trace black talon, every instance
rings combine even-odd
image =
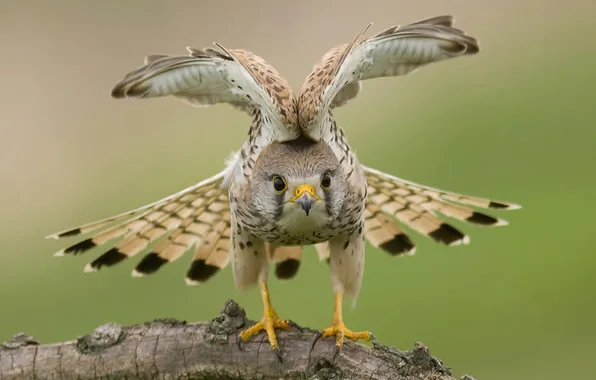
[[[309,353],[309,357],[312,352],[314,348],[314,347],[317,342],[323,335],[323,334],[320,330],[315,336],[315,338],[312,344]]]
[[[279,348],[272,348],[273,351],[278,359],[281,365],[283,362],[281,351]]]
[[[339,352],[341,348],[341,346],[340,345],[336,345],[334,350],[333,361],[334,362],[336,361],[338,354],[339,356]]]
[[[237,346],[239,350],[239,351],[244,352],[243,348],[242,347],[242,340],[239,334],[237,337]]]
[[[286,322],[291,326],[295,328],[300,332],[303,333],[304,331],[304,329],[296,323],[295,322],[291,320],[287,320]]]
[[[373,334],[369,332],[371,342],[373,346],[373,348],[377,348],[381,345]]]

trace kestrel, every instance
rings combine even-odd
[[[345,326],[342,316],[342,298],[348,296],[355,300],[360,290],[363,275],[365,238],[376,248],[395,256],[414,253],[415,245],[397,222],[446,245],[468,244],[469,237],[442,219],[440,215],[483,226],[496,226],[508,224],[503,220],[477,211],[471,207],[505,210],[517,209],[519,205],[444,191],[408,181],[362,165],[352,150],[345,135],[334,119],[333,109],[344,105],[359,94],[362,80],[405,75],[429,63],[479,53],[477,40],[454,27],[452,16],[441,16],[390,28],[368,39],[362,39],[370,24],[350,43],[337,46],[327,52],[309,74],[297,96],[278,72],[259,56],[242,49],[228,49],[219,44],[200,50],[189,48],[186,56],[151,55],[146,57],[144,65],[126,75],[112,90],[113,98],[152,98],[172,95],[198,107],[226,103],[251,115],[252,120],[247,139],[239,150],[226,161],[225,169],[211,177],[170,196],[130,211],[51,235],[55,239],[94,232],[91,237],[58,252],[56,256],[79,254],[122,237],[116,245],[84,267],[86,272],[94,272],[105,266],[111,266],[139,253],[152,243],[157,242],[134,269],[133,276],[148,275],[194,248],[194,256],[185,278],[188,284],[204,283],[231,261],[235,285],[240,291],[259,284],[265,313],[260,321],[240,333],[240,340],[245,341],[262,330],[266,331],[272,349],[280,356],[275,329],[289,327],[293,322],[279,318],[271,303],[267,283],[269,264],[274,263],[277,278],[291,279],[299,269],[303,246],[314,244],[320,258],[328,261],[335,301],[332,323],[320,332],[319,337],[335,337],[338,350],[345,339],[370,340],[373,336],[367,331],[354,333]]]

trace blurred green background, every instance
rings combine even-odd
[[[411,76],[366,82],[358,98],[335,114],[363,163],[407,179],[448,190],[520,203],[522,210],[496,213],[512,223],[507,227],[485,229],[453,222],[471,235],[472,245],[446,248],[415,234],[417,255],[396,260],[368,246],[364,282],[355,311],[346,304],[345,320],[353,330],[370,329],[383,342],[405,350],[421,340],[459,376],[467,372],[480,379],[537,379],[590,378],[594,375],[596,296],[593,207],[596,131],[593,16],[596,6],[591,1],[428,1],[421,3],[388,1],[340,2],[209,1],[168,3],[160,1],[4,1],[0,7],[0,40],[3,49],[0,127],[0,159],[2,214],[0,269],[0,342],[23,330],[45,343],[73,339],[108,321],[130,324],[167,316],[194,321],[215,317],[228,297],[239,301],[254,320],[263,312],[258,291],[236,292],[229,267],[202,287],[187,287],[183,281],[189,254],[150,277],[134,280],[129,273],[141,256],[92,276],[81,273],[84,265],[102,252],[98,249],[76,258],[53,259],[52,253],[77,241],[44,241],[50,233],[134,208],[177,191],[220,170],[226,155],[241,146],[250,118],[226,105],[196,110],[174,99],[120,101],[109,98],[111,87],[149,53],[185,53],[185,45],[201,48],[217,41],[228,47],[244,47],[261,55],[285,75],[296,90],[319,57],[332,46],[349,40],[372,20],[372,33],[439,14],[454,14],[457,26],[480,40],[481,54],[428,66]],[[271,278],[272,299],[280,315],[312,328],[325,327],[331,319],[332,297],[328,270],[309,247],[298,277],[288,283]]]

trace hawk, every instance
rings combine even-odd
[[[363,38],[371,23],[352,42],[331,48],[316,64],[296,96],[284,78],[261,57],[242,49],[229,49],[215,42],[215,48],[187,49],[189,54],[184,56],[152,55],[146,57],[143,65],[127,74],[111,91],[113,98],[149,98],[174,96],[198,107],[226,103],[250,115],[252,120],[246,141],[226,162],[223,170],[213,176],[172,195],[127,212],[47,236],[56,239],[91,233],[88,238],[57,252],[55,256],[76,255],[119,239],[118,243],[85,266],[85,272],[93,272],[116,264],[143,251],[155,242],[134,269],[133,276],[147,276],[191,250],[195,252],[185,278],[189,285],[204,283],[230,263],[236,288],[242,291],[257,284],[260,288],[264,309],[263,319],[239,333],[239,341],[245,341],[264,329],[273,350],[280,356],[275,330],[293,325],[292,321],[279,318],[271,302],[267,283],[269,266],[274,263],[277,278],[289,279],[297,275],[304,245],[314,245],[320,258],[328,263],[335,300],[331,325],[320,332],[318,337],[335,337],[338,350],[345,340],[372,340],[370,331],[352,332],[342,321],[342,301],[345,296],[357,299],[363,278],[365,241],[393,256],[412,255],[416,247],[400,224],[445,245],[467,244],[470,238],[441,218],[448,217],[482,226],[499,226],[507,224],[504,220],[479,212],[475,208],[506,210],[520,208],[516,204],[460,194],[428,187],[362,165],[352,150],[344,133],[334,120],[333,111],[358,95],[363,80],[406,75],[429,63],[479,53],[479,46],[476,39],[455,28],[452,16],[440,16],[401,26],[394,26],[370,38]]]

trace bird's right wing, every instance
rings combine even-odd
[[[150,98],[168,96],[180,98],[195,106],[203,107],[223,103],[227,103],[252,115],[257,112],[262,120],[261,126],[258,131],[259,136],[268,141],[284,141],[297,137],[299,129],[297,123],[297,100],[287,81],[270,65],[260,57],[243,49],[228,49],[216,43],[216,49],[208,48],[200,50],[188,48],[189,55],[185,56],[151,55],[146,57],[144,65],[126,75],[113,89],[111,94],[115,98]]]

